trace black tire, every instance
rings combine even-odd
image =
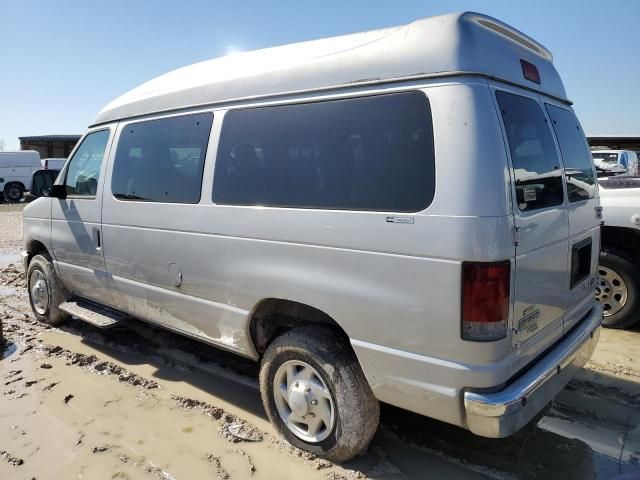
[[[640,277],[638,268],[621,253],[608,251],[603,251],[600,255],[600,265],[611,270],[621,277],[626,285],[627,289],[627,300],[623,308],[614,314],[603,317],[603,327],[619,329],[629,328],[640,320]]]
[[[4,197],[7,203],[18,203],[24,196],[24,188],[20,184],[12,183],[5,186],[4,191]]]
[[[260,385],[263,404],[269,418],[279,434],[294,446],[332,461],[343,462],[365,452],[377,429],[379,421],[379,405],[348,342],[332,329],[320,326],[306,326],[293,329],[276,338],[268,348],[262,360],[260,372]],[[286,425],[278,412],[274,395],[273,383],[278,368],[284,363],[291,360],[301,361],[313,367],[331,392],[335,415],[335,420],[329,436],[316,443],[305,441],[294,434]]]
[[[27,286],[30,304],[35,317],[39,321],[51,325],[59,325],[68,319],[69,315],[58,308],[60,304],[67,300],[70,296],[68,291],[56,274],[50,258],[47,254],[43,253],[35,256],[30,261],[27,272]],[[45,282],[47,291],[48,298],[47,307],[44,312],[39,312],[34,303],[34,298],[32,298],[32,282],[36,271],[41,272]]]

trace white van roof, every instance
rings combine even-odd
[[[198,63],[175,70],[143,84],[109,103],[97,116],[95,125],[125,118],[153,113],[221,103],[343,87],[379,84],[388,82],[466,74],[486,76],[527,87],[566,101],[565,87],[553,65],[551,53],[539,43],[515,29],[491,17],[471,12],[421,19],[406,25],[234,54]],[[540,75],[540,85],[524,78],[521,60],[534,63]]]
[[[40,166],[40,157],[38,152],[33,150],[22,150],[20,151],[6,151],[0,152],[0,167],[6,167],[13,166],[11,167],[26,166]]]

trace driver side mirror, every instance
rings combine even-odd
[[[66,187],[63,185],[53,185],[60,171],[58,170],[38,170],[32,174],[31,194],[36,197],[43,197],[66,198]]]

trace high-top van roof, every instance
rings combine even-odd
[[[566,101],[565,89],[552,61],[552,54],[539,43],[515,29],[489,16],[471,12],[420,19],[407,25],[281,46],[226,56],[183,67],[151,80],[115,99],[98,114],[95,125],[125,118],[178,109],[296,93],[326,90],[342,87],[372,85],[389,82],[457,75],[480,75],[520,85]],[[524,78],[522,60],[534,64],[540,74],[540,84]]]

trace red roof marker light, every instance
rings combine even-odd
[[[532,63],[522,59],[520,61],[524,78],[538,84],[541,84],[541,79],[540,74],[536,66]]]

